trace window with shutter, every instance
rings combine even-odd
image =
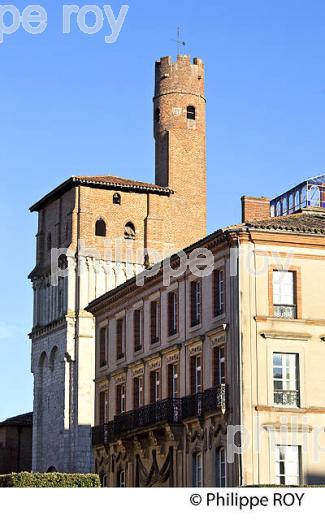
[[[137,377],[133,379],[133,407],[134,409],[138,409],[139,407],[139,380]]]
[[[117,385],[116,388],[116,415],[120,415],[122,410],[121,409],[121,403],[122,389],[122,385]]]
[[[213,365],[214,375],[213,381],[214,379],[214,386],[220,385],[225,383],[225,351],[224,347],[218,347],[220,348],[215,348],[213,352],[214,361]]]
[[[214,316],[218,316],[224,314],[225,310],[225,304],[224,281],[224,269],[216,269],[213,274],[213,286],[214,292],[213,290],[214,298]]]
[[[143,378],[142,376],[140,377],[135,377],[133,381],[133,405],[134,409],[138,409],[138,408],[143,406]]]
[[[120,384],[116,386],[116,415],[119,415],[126,412],[126,388],[125,384]]]
[[[201,363],[201,357],[202,356],[198,355],[196,356],[192,356],[190,359],[190,370],[191,374],[190,378],[191,388],[191,394],[201,393],[202,389],[202,384]]]
[[[151,404],[153,404],[157,402],[160,398],[161,391],[160,390],[160,370],[155,370],[150,373],[150,400]]]
[[[105,423],[105,419],[106,397],[106,392],[103,391],[99,393],[99,425],[103,425]]]
[[[107,362],[107,330],[105,327],[101,327],[103,328],[100,328],[99,336],[100,350],[100,367],[106,366]]]
[[[150,328],[151,344],[157,343],[159,340],[159,305],[158,301],[152,301],[150,305]]]
[[[168,293],[168,335],[171,336],[176,334],[178,329],[178,293],[177,291],[173,291]]]
[[[142,309],[136,309],[134,312],[134,350],[137,351],[142,349],[142,339],[143,319],[143,313]]]
[[[190,307],[191,319],[191,327],[193,327],[201,323],[201,285],[200,281],[196,280],[191,282],[190,289],[191,303]]]
[[[169,364],[168,367],[168,397],[173,399],[177,398],[178,394],[178,365],[176,364]]]
[[[124,328],[124,318],[121,318],[116,320],[116,351],[117,359],[120,359],[124,357],[125,348],[124,347],[124,341],[125,341],[124,337],[125,333]]]

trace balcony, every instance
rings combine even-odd
[[[161,400],[156,403],[152,404],[115,416],[114,420],[103,425],[97,426],[92,429],[92,442],[93,446],[100,445],[107,445],[120,437],[143,428],[149,428],[162,423],[167,423],[173,425],[182,424],[184,420],[196,417],[200,418],[207,414],[218,410],[225,411],[227,407],[227,385],[223,384],[194,395],[176,399],[172,398]]]
[[[274,406],[295,407],[299,407],[300,405],[300,394],[299,390],[275,390],[274,393]]]
[[[296,310],[296,305],[279,305],[277,304],[273,306],[274,311],[273,312],[274,317],[278,318],[289,319],[296,319],[297,315]]]

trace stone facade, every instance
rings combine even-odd
[[[227,486],[324,484],[325,480],[325,403],[321,389],[324,383],[324,316],[325,296],[319,285],[325,274],[325,209],[309,207],[287,216],[261,219],[220,230],[184,250],[188,256],[198,247],[204,247],[213,254],[213,271],[197,276],[189,269],[184,273],[175,273],[170,284],[164,284],[163,269],[141,287],[135,279],[97,299],[87,307],[96,317],[96,426],[93,430],[93,444],[96,469],[106,486],[195,486],[220,487]],[[123,355],[117,355],[116,319],[125,322],[125,341]],[[140,344],[136,325],[140,308],[142,320]],[[159,323],[156,342],[151,340],[157,314]],[[176,254],[169,263],[177,270],[178,260]],[[153,314],[152,302],[157,302],[159,312]],[[101,343],[103,329],[107,331],[105,343]],[[177,302],[175,306],[169,294],[176,294]],[[141,399],[139,403],[139,377],[141,382]]]
[[[95,353],[93,316],[84,309],[89,302],[132,277],[147,266],[157,261],[157,255],[163,257],[206,235],[206,185],[204,71],[202,62],[196,58],[192,64],[188,57],[178,57],[176,63],[165,57],[156,66],[155,114],[159,104],[161,121],[154,123],[158,158],[156,166],[156,184],[148,184],[110,176],[94,177],[74,177],[59,186],[34,205],[30,210],[38,212],[36,264],[30,276],[34,292],[34,319],[32,333],[32,368],[34,382],[33,471],[46,471],[53,467],[59,471],[87,472],[92,470],[90,433],[94,420],[94,395]],[[187,109],[189,103],[196,108],[195,119],[191,119]],[[56,282],[51,275],[59,264],[61,270]],[[99,221],[106,233],[96,233],[96,226]]]

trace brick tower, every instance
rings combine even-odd
[[[176,63],[170,58],[162,58],[156,65],[156,82],[154,104],[156,151],[156,184],[109,176],[71,177],[32,206],[31,211],[38,213],[38,230],[36,244],[36,264],[30,276],[34,292],[34,320],[30,336],[32,340],[32,371],[34,375],[33,451],[33,471],[46,471],[53,469],[68,472],[88,472],[92,470],[91,429],[94,419],[95,335],[93,316],[85,310],[90,302],[142,271],[144,267],[155,262],[155,251],[163,258],[204,237],[206,233],[206,179],[204,73],[202,61],[195,59],[192,65],[188,56],[178,56]],[[59,254],[65,269],[55,285],[52,281],[53,253]],[[106,255],[107,241],[112,254]],[[106,385],[105,377],[100,383]]]
[[[177,224],[180,233],[186,233],[187,243],[191,243],[206,235],[206,100],[204,94],[204,65],[201,59],[195,57],[192,63],[188,55],[178,55],[175,63],[171,57],[165,57],[156,62],[155,79],[154,118],[154,134],[156,146],[156,172],[155,176],[156,184],[168,187],[175,191],[174,203],[178,206],[175,215],[186,214],[184,221]],[[191,229],[188,228],[188,222],[191,222]]]

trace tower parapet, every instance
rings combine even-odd
[[[193,238],[203,237],[206,232],[206,104],[204,83],[205,79],[204,64],[200,58],[194,58],[192,62],[189,55],[179,55],[174,62],[170,56],[164,57],[156,62],[155,71],[154,120],[154,132],[156,151],[155,158],[156,162],[155,177],[156,184],[170,187],[183,202],[182,211],[186,211],[189,219],[193,218],[196,228]]]

